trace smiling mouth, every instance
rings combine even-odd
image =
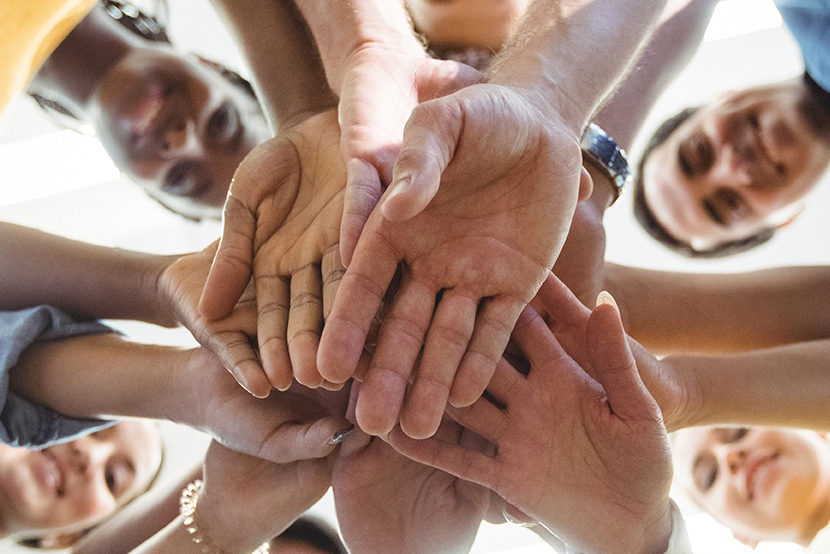
[[[759,479],[759,473],[766,471],[771,463],[778,457],[778,453],[774,453],[763,457],[755,461],[748,469],[746,475],[746,487],[748,500],[752,502],[757,494],[757,490]]]
[[[149,95],[141,103],[135,113],[130,125],[130,133],[132,141],[135,144],[146,141],[146,137],[152,134],[157,124],[166,102],[168,94],[165,90],[160,87],[153,87]]]
[[[46,468],[45,479],[47,488],[55,490],[57,496],[62,496],[65,491],[65,473],[60,462],[52,453],[47,450],[43,450],[41,453],[47,461]]]

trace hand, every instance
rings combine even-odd
[[[339,256],[338,237],[342,208],[345,171],[338,152],[339,130],[335,112],[331,110],[307,119],[259,146],[246,157],[236,172],[225,207],[223,235],[201,299],[200,311],[207,319],[222,319],[230,313],[254,274],[258,310],[257,333],[264,376],[273,387],[284,391],[295,377],[302,385],[314,387],[324,384],[316,366],[317,347],[324,319],[343,271]],[[255,377],[246,374],[244,379],[251,387]]]
[[[466,86],[481,82],[484,77],[471,67],[455,62],[430,59],[425,53],[406,53],[377,45],[361,47],[348,57],[340,93],[339,113],[342,131],[341,151],[347,167],[348,174],[340,243],[342,259],[348,265],[365,223],[381,195],[383,189],[392,180],[392,168],[399,151],[405,125],[414,107],[420,102],[450,94]]]
[[[218,356],[222,363],[246,390],[258,397],[265,397],[270,393],[271,385],[263,374],[259,359],[251,343],[256,334],[256,303],[254,286],[250,282],[229,315],[219,319],[209,320],[200,314],[198,305],[210,267],[218,246],[217,240],[202,251],[183,256],[166,267],[157,281],[158,297],[162,298],[168,311],[189,330],[200,344]]]
[[[585,328],[585,340],[594,375],[593,379],[563,350],[541,318],[529,307],[523,314],[513,334],[530,362],[531,370],[527,377],[502,360],[488,390],[497,405],[484,397],[467,410],[451,410],[451,415],[461,424],[492,442],[499,452],[492,456],[433,438],[415,442],[397,429],[390,435],[390,443],[403,454],[494,490],[509,502],[550,529],[571,546],[583,552],[664,552],[672,529],[668,497],[672,473],[668,438],[657,406],[640,379],[616,310],[608,305],[601,305],[593,312]]]
[[[455,405],[470,405],[485,388],[506,345],[518,315],[539,289],[563,244],[577,198],[581,172],[581,154],[576,133],[545,114],[523,93],[501,86],[475,85],[442,99],[420,104],[413,112],[395,170],[396,184],[386,192],[382,211],[373,211],[343,280],[321,340],[317,364],[323,376],[331,382],[343,382],[354,373],[371,322],[400,262],[404,263],[402,284],[385,316],[375,354],[367,374],[356,412],[360,428],[372,434],[388,433],[399,417],[404,431],[414,437],[428,437],[436,430],[448,399]],[[424,347],[418,375],[402,412],[405,388],[423,343]],[[414,214],[428,203],[422,213],[405,222],[393,222],[384,215],[400,219],[413,214],[401,207],[415,205]]]
[[[402,456],[380,439],[355,430],[338,454],[332,479],[338,520],[345,542],[353,554],[388,552],[404,554],[446,554],[465,553],[470,550],[487,507],[490,493],[482,487],[459,479],[440,470],[417,463]],[[454,440],[473,445],[477,444],[473,435],[450,421],[442,431]]]
[[[264,542],[276,537],[323,496],[329,487],[334,457],[306,460],[285,464],[277,464],[230,450],[213,441],[207,452],[204,464],[204,477],[205,487],[199,502],[198,517],[200,525],[208,535],[212,543],[223,552],[251,552]]]
[[[170,388],[183,392],[178,395],[177,411],[171,418],[207,433],[224,446],[243,453],[277,463],[286,463],[309,458],[321,458],[329,455],[352,425],[343,417],[325,405],[318,394],[314,399],[304,390],[276,393],[264,399],[254,398],[241,389],[227,372],[223,370],[215,356],[202,348],[184,353],[186,357],[175,378],[176,384]]]
[[[652,397],[656,400],[661,411],[665,427],[670,432],[690,425],[700,411],[701,402],[699,389],[692,376],[675,368],[670,359],[658,359],[647,349],[626,334],[628,344],[636,363],[641,378]],[[531,304],[547,321],[557,340],[574,360],[590,375],[595,378],[592,362],[587,352],[586,329],[591,313],[584,305],[574,301],[573,295],[562,282],[551,276],[546,281]]]

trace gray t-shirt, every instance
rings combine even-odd
[[[44,447],[57,442],[65,442],[113,423],[99,420],[68,418],[50,409],[27,401],[9,391],[9,373],[25,349],[34,342],[60,339],[80,335],[114,332],[110,328],[95,322],[77,322],[61,311],[48,306],[39,307],[18,311],[0,311],[0,441],[12,446],[31,447]]]

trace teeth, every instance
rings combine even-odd
[[[149,106],[146,107],[141,117],[137,123],[137,133],[144,133],[149,127],[161,110],[161,99],[157,97],[154,97]]]

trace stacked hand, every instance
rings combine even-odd
[[[321,340],[317,366],[328,381],[343,383],[353,374],[363,348],[369,326],[399,264],[404,264],[401,285],[388,310],[358,404],[356,417],[362,429],[373,434],[387,433],[400,417],[404,430],[413,437],[432,436],[439,423],[448,399],[454,405],[469,405],[482,394],[506,345],[518,315],[539,289],[563,244],[577,198],[581,172],[581,156],[576,135],[561,122],[546,116],[530,94],[500,86],[476,84],[450,96],[418,105],[408,123],[392,186],[385,194],[380,210],[372,212],[344,277]],[[415,380],[405,407],[404,396],[408,380]],[[411,375],[420,355],[418,375]]]
[[[567,543],[583,552],[664,552],[672,526],[668,496],[672,470],[667,435],[657,406],[640,379],[616,310],[608,305],[601,305],[591,314],[584,329],[585,352],[593,368],[589,375],[556,340],[541,317],[528,307],[513,333],[532,368],[527,377],[502,360],[488,390],[492,400],[482,398],[469,408],[451,411],[460,424],[486,438],[498,448],[497,454],[482,453],[460,444],[435,438],[416,442],[397,429],[389,436],[392,446],[406,455],[492,489],[510,503],[549,528]],[[579,306],[573,296],[559,300]]]
[[[257,333],[262,371],[270,386],[263,388],[264,380],[253,375],[255,367],[249,363],[242,381],[254,394],[265,395],[271,386],[284,391],[295,377],[301,384],[314,387],[324,384],[316,366],[316,352],[324,316],[332,300],[343,270],[339,255],[338,239],[345,180],[345,171],[338,151],[339,133],[335,112],[329,111],[307,119],[259,146],[249,154],[237,170],[225,208],[223,235],[200,304],[200,312],[210,320],[225,318],[233,310],[253,275],[256,287]]]

